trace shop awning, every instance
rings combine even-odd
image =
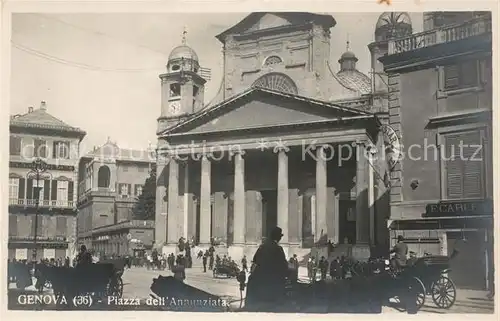
[[[391,230],[439,230],[472,229],[479,229],[491,227],[493,226],[493,215],[475,215],[473,216],[447,217],[425,217],[417,219],[388,220],[388,228]]]

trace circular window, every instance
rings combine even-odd
[[[265,60],[264,65],[268,66],[273,65],[281,64],[282,63],[282,59],[280,57],[276,56],[270,56]]]
[[[298,93],[297,87],[291,78],[284,74],[280,73],[269,73],[259,78],[253,83],[252,87],[260,87],[282,92],[294,94]]]
[[[171,68],[172,71],[176,71],[180,70],[180,66],[178,65],[173,65]]]

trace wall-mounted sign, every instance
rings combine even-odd
[[[70,171],[74,171],[75,167],[73,166],[65,165],[47,164],[47,170],[53,170]],[[31,162],[30,163],[18,162],[9,162],[9,166],[13,168],[25,168],[32,169],[33,166]]]
[[[402,157],[402,146],[399,138],[396,132],[392,127],[384,124],[381,128],[382,134],[383,135],[384,151],[383,155],[385,158],[389,168],[391,171],[395,167]]]
[[[426,210],[425,217],[438,217],[461,216],[491,215],[493,214],[493,205],[491,200],[483,200],[479,201],[446,201],[440,202],[436,204],[430,204],[426,206]]]

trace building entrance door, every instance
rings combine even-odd
[[[342,245],[347,238],[348,243],[355,244],[356,240],[356,225],[355,214],[356,204],[355,200],[339,200],[339,241]]]
[[[266,190],[261,192],[262,198],[262,234],[265,238],[268,236],[270,231],[273,227],[277,226],[277,190]]]

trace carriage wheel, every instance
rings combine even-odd
[[[431,286],[431,292],[432,298],[437,307],[444,309],[448,309],[455,304],[456,296],[456,288],[452,280],[445,276],[441,275],[439,279],[433,282]]]
[[[108,285],[108,296],[113,296],[122,297],[123,293],[123,282],[121,278],[122,277],[117,277],[109,282]]]
[[[423,283],[420,279],[416,277],[412,277],[409,281],[408,287],[405,290],[412,295],[409,297],[416,299],[415,305],[416,311],[420,310],[421,307],[425,304],[426,292],[425,287]],[[405,297],[405,296],[401,297],[400,296],[400,300]]]

